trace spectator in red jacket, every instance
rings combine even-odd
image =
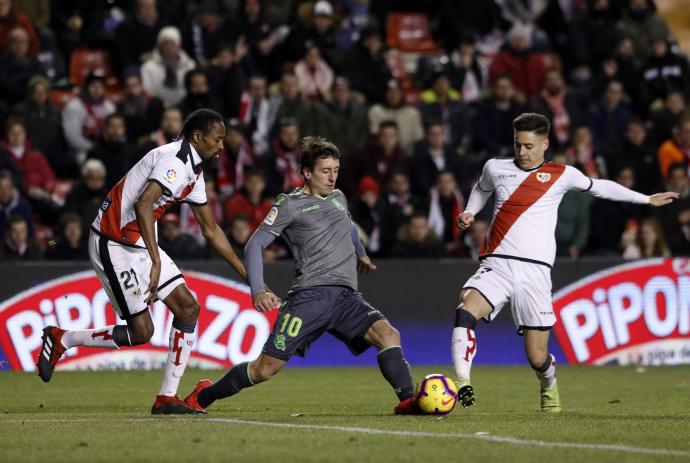
[[[0,49],[4,48],[10,33],[15,27],[20,27],[26,31],[29,39],[29,55],[35,57],[40,50],[40,42],[33,25],[28,17],[24,14],[18,11],[11,0],[0,0]]]
[[[225,217],[228,222],[232,221],[233,217],[238,214],[245,214],[250,218],[252,227],[252,232],[258,227],[271,208],[272,204],[272,200],[264,196],[266,185],[266,181],[264,175],[259,171],[251,171],[246,174],[244,187],[230,198],[225,205]]]
[[[497,77],[505,74],[510,76],[518,92],[522,94],[527,101],[538,96],[543,87],[544,73],[550,67],[559,66],[559,60],[555,55],[531,50],[532,32],[532,27],[527,25],[515,24],[508,33],[506,46],[495,56],[490,68],[490,84],[493,85]]]

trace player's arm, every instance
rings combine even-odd
[[[351,236],[357,258],[357,268],[359,272],[371,272],[376,270],[376,265],[374,265],[370,258],[367,256],[366,251],[359,238],[359,234],[357,225],[352,221]]]
[[[200,226],[203,235],[206,239],[213,247],[235,270],[243,280],[247,281],[247,272],[241,260],[233,250],[225,234],[216,221],[210,208],[207,204],[197,204],[189,203],[196,219]]]
[[[462,230],[468,229],[473,223],[475,215],[483,209],[489,199],[492,195],[495,188],[491,180],[490,165],[488,160],[484,167],[481,175],[479,179],[475,184],[470,194],[465,210],[457,217],[457,225]]]
[[[658,207],[666,205],[679,198],[678,193],[670,192],[659,193],[649,196],[627,188],[613,181],[600,179],[592,179],[587,177],[575,168],[568,166],[567,168],[571,179],[570,184],[573,189],[578,189],[586,192],[593,196],[605,199],[636,204],[648,204],[652,206]]]
[[[157,292],[161,268],[161,262],[157,244],[155,238],[153,214],[153,204],[160,198],[163,193],[161,185],[155,181],[149,181],[137,200],[134,205],[135,214],[139,230],[152,262],[149,286],[147,290],[148,296],[146,300],[147,304],[153,303],[157,298]]]
[[[270,311],[280,303],[279,299],[274,293],[267,289],[264,283],[262,258],[263,252],[275,239],[275,235],[261,229],[257,229],[245,246],[245,258],[247,269],[247,274],[253,300],[254,307],[260,312]]]

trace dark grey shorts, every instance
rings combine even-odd
[[[364,300],[361,293],[345,287],[335,286],[321,286],[301,290],[290,295],[287,300],[281,307],[276,323],[263,348],[263,352],[275,358],[287,360],[294,355],[304,357],[310,345],[324,333],[328,332],[343,342],[354,355],[359,355],[370,346],[363,338],[371,325],[378,320],[386,320],[383,314]]]

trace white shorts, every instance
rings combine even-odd
[[[489,257],[482,261],[478,270],[464,285],[463,289],[475,289],[487,300],[492,307],[492,311],[484,320],[489,322],[495,319],[505,305],[510,302],[513,319],[520,335],[524,329],[547,330],[555,324],[555,317],[552,304],[552,288],[550,268],[543,265],[512,259]]]
[[[90,260],[118,316],[123,319],[131,319],[147,310],[148,306],[145,302],[148,296],[147,291],[150,281],[151,260],[147,249],[123,245],[101,236],[91,230],[88,247]],[[158,249],[161,261],[161,270],[158,291],[158,299],[163,300],[178,286],[185,283],[181,272],[169,256],[159,247]]]

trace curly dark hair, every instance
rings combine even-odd
[[[302,172],[304,169],[313,170],[316,160],[319,159],[332,158],[338,160],[340,159],[340,154],[339,150],[335,145],[324,138],[316,136],[310,136],[308,137],[304,137],[301,142],[303,149],[300,159],[300,168]]]

